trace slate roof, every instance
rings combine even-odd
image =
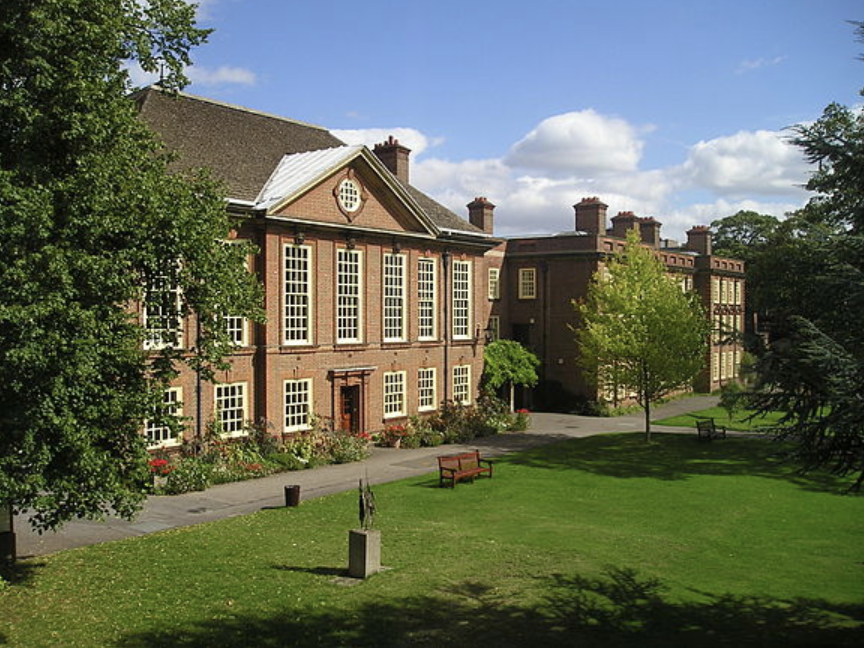
[[[324,128],[262,113],[182,93],[172,94],[151,86],[135,93],[132,97],[138,104],[140,118],[159,135],[166,147],[180,154],[179,168],[206,167],[228,187],[230,197],[242,200],[254,200],[284,155],[341,146],[345,144]]]
[[[261,199],[268,184],[285,156],[347,146],[325,128],[241,107],[183,93],[167,93],[151,85],[130,95],[137,105],[140,119],[159,135],[166,148],[179,154],[176,169],[206,167],[227,186],[230,198],[252,202]],[[412,186],[403,184],[406,190],[424,211],[431,222],[441,229],[483,235],[481,230]]]

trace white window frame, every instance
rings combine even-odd
[[[453,265],[452,300],[452,318],[453,340],[471,339],[472,299],[473,292],[472,271],[471,261],[465,260],[454,260]]]
[[[437,369],[434,367],[418,368],[418,412],[433,411],[437,409]]]
[[[285,346],[300,346],[312,344],[313,316],[313,260],[312,247],[305,245],[286,244],[283,249],[282,278],[282,341]]]
[[[248,326],[246,317],[233,315],[225,315],[223,320],[226,332],[233,346],[239,348],[248,346]]]
[[[488,299],[492,301],[500,299],[500,268],[488,268],[488,285],[487,289],[488,295]]]
[[[405,402],[406,396],[406,372],[404,371],[384,372],[383,377],[383,390],[384,418],[393,418],[405,416],[406,412]]]
[[[283,428],[285,433],[299,432],[309,430],[311,426],[313,395],[313,386],[311,378],[294,380],[283,380],[283,405],[284,409]]]
[[[536,268],[532,267],[520,268],[518,272],[518,298],[524,300],[532,300],[537,298],[537,275]]]
[[[464,405],[470,405],[472,401],[471,396],[471,365],[457,365],[453,367],[452,382],[452,392],[454,402],[460,403]]]
[[[418,261],[417,287],[418,291],[418,339],[422,341],[436,340],[437,336],[437,264],[435,258],[421,257]]]
[[[183,329],[184,319],[181,313],[182,306],[180,289],[175,277],[173,283],[168,285],[172,278],[167,273],[161,272],[156,277],[151,277],[145,290],[149,294],[157,290],[164,294],[166,298],[173,296],[176,317],[173,323],[169,322],[167,316],[163,313],[164,307],[156,304],[148,304],[145,295],[145,301],[142,306],[142,324],[145,331],[144,350],[157,350],[169,348],[183,349]],[[154,320],[158,325],[153,327]]]
[[[220,421],[223,437],[237,437],[246,435],[245,425],[248,420],[248,386],[246,382],[237,382],[218,384],[214,385],[214,412],[216,420]],[[231,403],[231,407],[226,409],[223,404],[227,401]],[[239,400],[239,406],[231,401]],[[226,416],[230,413],[230,418]]]
[[[336,286],[336,340],[338,344],[356,344],[362,342],[363,310],[363,251],[340,247],[337,251]],[[353,268],[353,272],[347,273],[348,268]],[[354,335],[345,335],[350,331]]]
[[[490,342],[494,342],[500,340],[500,316],[494,315],[490,315],[488,325]]]
[[[383,341],[388,342],[404,342],[407,338],[407,258],[405,254],[385,253],[383,257],[382,270],[383,331]]]
[[[182,437],[174,436],[172,428],[166,425],[158,425],[148,419],[145,422],[144,428],[147,441],[147,447],[151,449],[162,447],[168,447],[180,445]],[[171,414],[176,417],[183,417],[182,386],[166,388],[163,393],[163,400],[161,407],[166,410],[171,410]],[[158,440],[153,438],[158,436]]]

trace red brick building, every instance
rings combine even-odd
[[[690,230],[684,247],[660,238],[661,224],[652,218],[639,218],[631,212],[621,212],[607,224],[607,206],[597,198],[586,198],[575,206],[574,230],[549,236],[518,237],[507,240],[495,253],[495,261],[490,260],[490,273],[500,286],[493,296],[492,321],[501,336],[519,341],[535,352],[541,360],[541,384],[536,391],[539,404],[549,406],[562,401],[607,399],[584,381],[577,365],[578,349],[572,328],[578,325],[572,302],[586,297],[590,281],[612,255],[623,248],[628,230],[637,229],[644,245],[655,250],[671,274],[679,279],[683,288],[698,292],[715,328],[704,372],[694,385],[698,391],[712,391],[738,376],[742,350],[740,339],[730,333],[743,330],[744,296],[744,267],[741,261],[712,256],[710,231],[702,226]]]
[[[218,375],[218,384],[200,383],[193,372],[183,373],[165,399],[181,404],[191,433],[215,418],[229,436],[243,434],[245,422],[267,420],[276,432],[288,433],[309,428],[312,415],[332,418],[337,428],[351,431],[376,430],[416,413],[434,411],[444,399],[472,403],[480,380],[488,306],[484,255],[497,243],[488,233],[445,208],[409,185],[409,151],[392,138],[371,151],[363,146],[346,146],[324,129],[188,95],[170,96],[150,87],[135,94],[140,116],[162,139],[168,149],[179,152],[179,166],[209,168],[229,189],[228,210],[237,220],[237,238],[253,240],[260,252],[248,262],[265,287],[267,324],[255,326],[239,319],[229,323],[237,344],[230,370]],[[149,426],[147,432],[153,446],[177,443],[167,429]],[[185,321],[180,341],[194,339],[194,321]]]
[[[471,404],[477,395],[487,334],[519,340],[535,351],[542,361],[540,397],[556,391],[566,399],[602,397],[581,381],[572,326],[577,325],[571,301],[585,296],[592,276],[623,245],[627,230],[637,227],[645,245],[654,248],[685,288],[699,292],[713,321],[729,329],[740,329],[743,318],[743,263],[712,256],[709,230],[694,227],[684,248],[670,249],[660,238],[660,223],[623,212],[606,224],[607,206],[595,197],[576,204],[575,229],[555,236],[493,239],[493,204],[481,197],[468,204],[468,220],[458,216],[410,185],[409,150],[391,138],[373,148],[346,145],[323,128],[185,94],[169,95],[150,87],[133,95],[141,117],[178,157],[177,168],[206,167],[228,188],[228,211],[236,220],[236,238],[253,240],[259,251],[248,263],[265,287],[266,324],[257,325],[232,317],[228,325],[237,345],[229,370],[218,375],[218,384],[201,383],[193,372],[185,370],[165,397],[189,420],[187,435],[199,434],[208,421],[218,420],[227,435],[241,435],[248,421],[267,421],[276,434],[307,430],[314,416],[331,418],[336,428],[350,431],[377,430],[415,414],[435,411],[447,399]],[[741,347],[715,334],[706,371],[696,388],[709,391],[737,374]],[[147,425],[147,434],[153,447],[179,443],[168,429]],[[193,346],[196,323],[192,317],[182,323],[178,345]]]

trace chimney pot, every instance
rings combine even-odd
[[[606,230],[606,217],[608,206],[597,197],[588,197],[581,200],[578,204],[574,205],[575,213],[575,230],[582,231],[602,235]]]
[[[469,222],[486,233],[492,235],[494,227],[493,222],[495,205],[488,201],[486,197],[477,197],[467,206],[469,213]]]
[[[692,227],[687,233],[687,241],[686,248],[701,255],[712,255],[712,234],[709,227],[701,225]]]
[[[400,144],[397,139],[390,135],[386,141],[375,145],[373,149],[374,153],[385,166],[392,173],[405,184],[409,184],[409,164],[410,149]]]

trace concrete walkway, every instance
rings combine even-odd
[[[300,485],[301,501],[356,488],[359,479],[368,477],[373,485],[437,471],[437,456],[466,449],[480,448],[484,456],[495,456],[565,439],[606,433],[644,431],[644,413],[627,416],[601,418],[562,414],[531,413],[531,430],[524,433],[509,433],[475,440],[470,445],[412,449],[373,448],[371,457],[363,462],[324,466],[309,470],[284,473],[258,479],[215,486],[205,491],[172,496],[149,496],[137,518],[131,522],[111,517],[102,522],[72,521],[55,533],[35,534],[23,518],[16,519],[18,555],[23,558],[184,526],[252,513],[268,507],[285,505],[284,485]],[[717,397],[695,396],[678,400],[659,407],[651,419],[658,419],[716,406]],[[695,433],[685,428],[652,426],[652,431]]]

